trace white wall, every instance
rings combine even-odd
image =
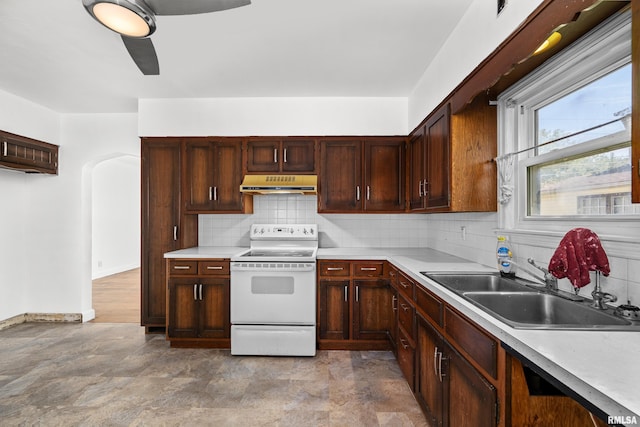
[[[409,97],[408,106],[408,129],[412,130],[461,82],[523,22],[542,2],[541,0],[510,0],[498,17],[496,1],[473,1],[465,14],[424,73]]]
[[[407,135],[407,98],[328,98],[227,98],[205,99],[143,99],[139,101],[139,136],[208,136],[291,135]]]
[[[12,317],[26,312],[28,307],[30,274],[40,260],[31,257],[32,249],[28,236],[33,232],[37,232],[43,227],[38,222],[43,220],[41,213],[35,212],[30,208],[33,195],[43,183],[57,180],[55,176],[41,176],[6,170],[0,170],[0,224],[2,224],[2,236],[0,240],[0,320]],[[13,133],[53,143],[59,143],[60,116],[52,111],[0,90],[0,129]]]
[[[60,145],[58,175],[30,175],[8,171],[0,171],[3,193],[0,220],[6,231],[0,243],[0,321],[24,313],[81,313],[86,321],[94,315],[91,306],[91,178],[93,167],[101,161],[123,154],[139,156],[139,143],[136,114],[119,114],[61,115],[4,92],[0,92],[0,129]]]
[[[93,170],[92,178],[92,279],[98,278],[139,267],[140,263],[140,158],[132,156],[123,156],[98,163]]]

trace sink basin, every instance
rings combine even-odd
[[[527,287],[521,279],[513,279],[501,277],[499,273],[432,273],[422,272],[421,274],[458,293],[471,292],[536,292],[536,289]]]
[[[488,312],[514,327],[547,329],[551,328],[560,329],[609,329],[622,326],[624,331],[633,326],[632,322],[593,308],[585,304],[570,301],[555,295],[533,292],[465,292],[463,296]]]
[[[612,309],[598,310],[589,305],[590,301],[566,292],[551,292],[533,282],[517,278],[504,278],[499,273],[485,272],[422,272],[420,273],[461,296],[494,317],[515,328],[526,329],[556,329],[640,331],[640,321],[631,321],[614,315]]]

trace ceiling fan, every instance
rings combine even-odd
[[[89,14],[104,26],[120,34],[127,50],[138,67],[144,75],[159,75],[159,66],[156,52],[150,37],[156,29],[155,15],[183,15],[207,13],[226,10],[251,4],[251,0],[82,0],[83,5]]]

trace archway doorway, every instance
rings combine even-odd
[[[96,314],[93,322],[124,323],[140,323],[140,158],[136,156],[122,155],[98,162],[92,169],[91,196],[92,304]]]

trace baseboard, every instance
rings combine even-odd
[[[83,318],[82,314],[78,313],[24,313],[4,320],[0,320],[0,330],[6,329],[6,328],[23,323],[32,322],[82,322]]]
[[[101,278],[120,273],[135,269],[140,267],[140,262],[136,263],[117,266],[109,268],[104,269],[100,268],[92,272],[92,280],[100,279]]]

